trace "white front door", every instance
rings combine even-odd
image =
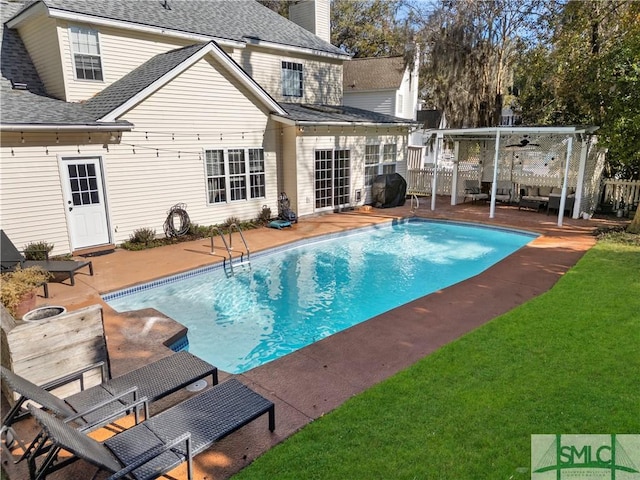
[[[99,157],[75,157],[73,158],[62,158],[61,163],[62,175],[64,184],[65,206],[67,213],[68,226],[70,233],[72,250],[107,244],[110,240],[107,218],[107,213],[104,190],[101,161]]]

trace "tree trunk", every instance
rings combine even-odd
[[[627,228],[627,232],[636,234],[640,234],[640,208],[637,208],[633,219],[629,226]]]

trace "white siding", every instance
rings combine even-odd
[[[331,41],[330,14],[330,0],[316,0],[316,35],[322,39],[330,43]]]
[[[350,196],[352,205],[356,205],[355,194],[356,190],[361,190],[362,194],[361,204],[365,199],[364,170],[364,160],[365,144],[370,143],[386,144],[391,143],[397,144],[397,173],[406,176],[407,130],[401,127],[391,128],[357,127],[356,131],[336,127],[329,129],[322,127],[313,132],[313,128],[306,128],[304,133],[297,136],[297,162],[296,179],[298,192],[297,197],[298,215],[303,216],[318,213],[315,209],[315,151],[319,149],[349,149],[351,165],[351,183]]]
[[[21,30],[31,34],[27,47],[45,81],[46,87],[59,98],[69,101],[86,100],[157,54],[195,43],[189,40],[153,34],[134,32],[102,26],[98,27],[104,81],[76,80],[69,34],[69,27],[76,24],[58,20],[56,32],[54,20],[41,18],[36,22],[28,22]],[[316,103],[339,104],[342,96],[342,61],[301,55],[283,56],[284,52],[249,46],[245,49],[228,52],[243,68],[251,76],[277,100],[298,101],[305,103]],[[302,63],[304,67],[304,97],[300,99],[284,99],[281,94],[281,64],[283,60]],[[50,33],[49,38],[39,43],[47,29]],[[49,23],[45,29],[41,22]]]
[[[17,30],[47,91],[51,95],[59,99],[65,99],[65,92],[59,46],[56,29],[55,21],[43,16],[35,16]]]
[[[279,184],[290,200],[292,210],[297,212],[299,207],[298,178],[297,148],[298,136],[298,126],[282,125],[282,145],[281,170],[279,174],[280,178]]]
[[[242,68],[278,102],[314,103],[338,105],[342,99],[342,60],[324,59],[319,61],[317,57],[288,55],[281,51],[260,49],[250,46],[241,52],[238,61]],[[288,61],[303,64],[303,83],[304,93],[302,98],[288,97],[282,97],[282,88],[281,75],[282,61]]]
[[[64,100],[74,102],[88,99],[157,54],[196,43],[191,40],[156,34],[129,31],[122,29],[103,26],[96,26],[59,20],[53,20],[42,16],[27,20],[20,29],[20,33],[49,93]],[[295,101],[310,103],[340,104],[342,97],[342,60],[298,54],[289,55],[284,51],[248,45],[245,49],[225,49],[242,67],[255,80],[278,101]],[[69,31],[69,27],[75,25],[88,27],[98,30],[104,81],[76,80]],[[304,64],[304,97],[300,99],[283,98],[281,94],[281,64],[283,60]]]
[[[25,144],[22,143],[20,133],[2,133],[0,153],[0,176],[2,180],[2,188],[0,192],[0,216],[2,227],[20,250],[30,242],[45,241],[54,244],[53,255],[70,253],[69,234],[67,230],[66,215],[66,206],[63,201],[58,156],[72,157],[79,156],[78,148],[83,156],[101,156],[105,151],[102,147],[103,139],[94,134],[92,138],[93,144],[87,144],[89,134],[59,134],[56,144],[56,133],[24,133]]]
[[[69,27],[75,25],[82,25],[59,20],[58,29],[61,46],[61,55],[67,87],[67,101],[79,101],[88,99],[142,64],[154,56],[171,50],[195,43],[196,42],[165,36],[136,32],[101,26],[95,28],[99,33],[99,37],[104,81],[75,80],[72,49],[70,43]]]
[[[2,226],[20,248],[30,241],[45,240],[55,244],[54,254],[69,252],[70,248],[57,154],[66,157],[94,155],[102,156],[112,242],[122,243],[138,228],[152,228],[161,236],[169,208],[177,203],[186,203],[191,221],[201,225],[220,224],[230,217],[246,220],[256,218],[264,205],[277,213],[277,138],[281,129],[270,120],[268,114],[248,98],[249,92],[241,91],[231,84],[232,79],[216,70],[212,60],[202,59],[171,82],[124,115],[123,119],[136,124],[136,131],[123,133],[120,144],[102,148],[105,139],[96,134],[80,133],[73,138],[60,134],[56,145],[56,133],[24,134],[26,141],[22,144],[20,133],[2,134],[1,169],[3,183],[0,201]],[[207,203],[204,149],[225,148],[264,147],[266,175],[266,197],[213,205]]]
[[[343,100],[344,105],[363,109],[376,112],[381,114],[396,115],[396,90],[381,90],[383,91],[369,92],[359,92],[345,93]]]
[[[293,3],[289,5],[289,19],[302,27],[315,34],[325,41],[330,42],[330,0],[304,0]]]
[[[395,115],[402,118],[415,119],[417,107],[416,103],[417,101],[417,97],[415,88],[417,88],[414,77],[414,85],[412,85],[412,79],[411,74],[408,69],[406,69],[398,93],[399,97],[401,97],[401,101],[396,102],[397,104],[397,110]]]
[[[112,149],[105,166],[112,225],[114,229],[116,242],[125,241],[133,230],[144,227],[154,229],[160,234],[169,209],[175,203],[185,203],[192,222],[202,225],[220,224],[230,217],[237,217],[243,220],[256,218],[263,205],[268,205],[273,211],[277,210],[276,148],[275,143],[276,129],[268,124],[268,113],[259,108],[231,83],[232,79],[216,71],[208,60],[203,59],[122,117],[136,125],[136,131],[122,135],[122,145]],[[264,147],[265,153],[267,197],[212,205],[207,204],[205,167],[203,151],[223,148]]]

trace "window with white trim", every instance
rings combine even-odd
[[[380,159],[380,146],[377,144],[370,144],[365,146],[365,185],[369,186],[372,185],[375,178],[378,175]]]
[[[264,150],[260,148],[248,149],[249,162],[250,194],[250,198],[262,198],[266,196],[266,190],[265,186],[266,180],[265,173]]]
[[[72,26],[70,30],[71,49],[72,47],[75,75],[76,79],[102,81],[103,79],[103,74],[100,50],[98,32],[94,30],[84,27]]]
[[[388,174],[396,172],[397,159],[397,146],[394,144],[383,144],[382,161],[383,164],[382,169],[382,174]]]
[[[208,199],[209,203],[226,203],[226,180],[224,154],[224,150],[206,150],[205,155],[207,181]]]
[[[303,64],[285,61],[282,61],[282,95],[285,97],[303,97]]]
[[[365,146],[365,186],[371,186],[376,176],[382,174],[390,174],[396,172],[397,160],[397,146],[394,144],[386,144],[382,145],[382,150],[380,144],[369,144]]]
[[[218,149],[205,151],[206,174],[208,202],[212,204],[225,203],[233,201],[261,198],[266,196],[266,186],[264,152],[263,148],[236,148],[234,149]]]

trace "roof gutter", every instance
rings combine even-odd
[[[244,37],[247,43],[253,45],[276,50],[311,55],[342,60],[350,60],[351,56],[348,54],[341,54],[308,48],[294,46],[266,41],[252,37]]]
[[[62,132],[67,131],[71,132],[80,131],[101,131],[108,132],[131,131],[135,125],[131,124],[126,125],[121,123],[116,124],[92,125],[88,124],[82,125],[67,125],[45,124],[0,124],[0,131],[5,132],[38,132],[49,131]]]
[[[429,129],[424,132],[434,134],[441,132],[447,136],[457,135],[461,136],[474,135],[485,135],[492,138],[497,134],[525,134],[529,133],[536,134],[547,134],[551,133],[562,134],[575,134],[584,133],[591,134],[600,128],[597,126],[566,126],[564,127],[542,126],[529,127],[524,126],[520,127],[488,127],[470,128],[448,129]]]
[[[412,127],[420,124],[419,122],[397,123],[383,123],[354,121],[321,121],[297,120],[290,118],[288,118],[272,113],[271,116],[274,120],[287,125],[296,126],[333,126],[352,127],[356,126],[373,127],[383,127],[387,128],[398,127]]]

